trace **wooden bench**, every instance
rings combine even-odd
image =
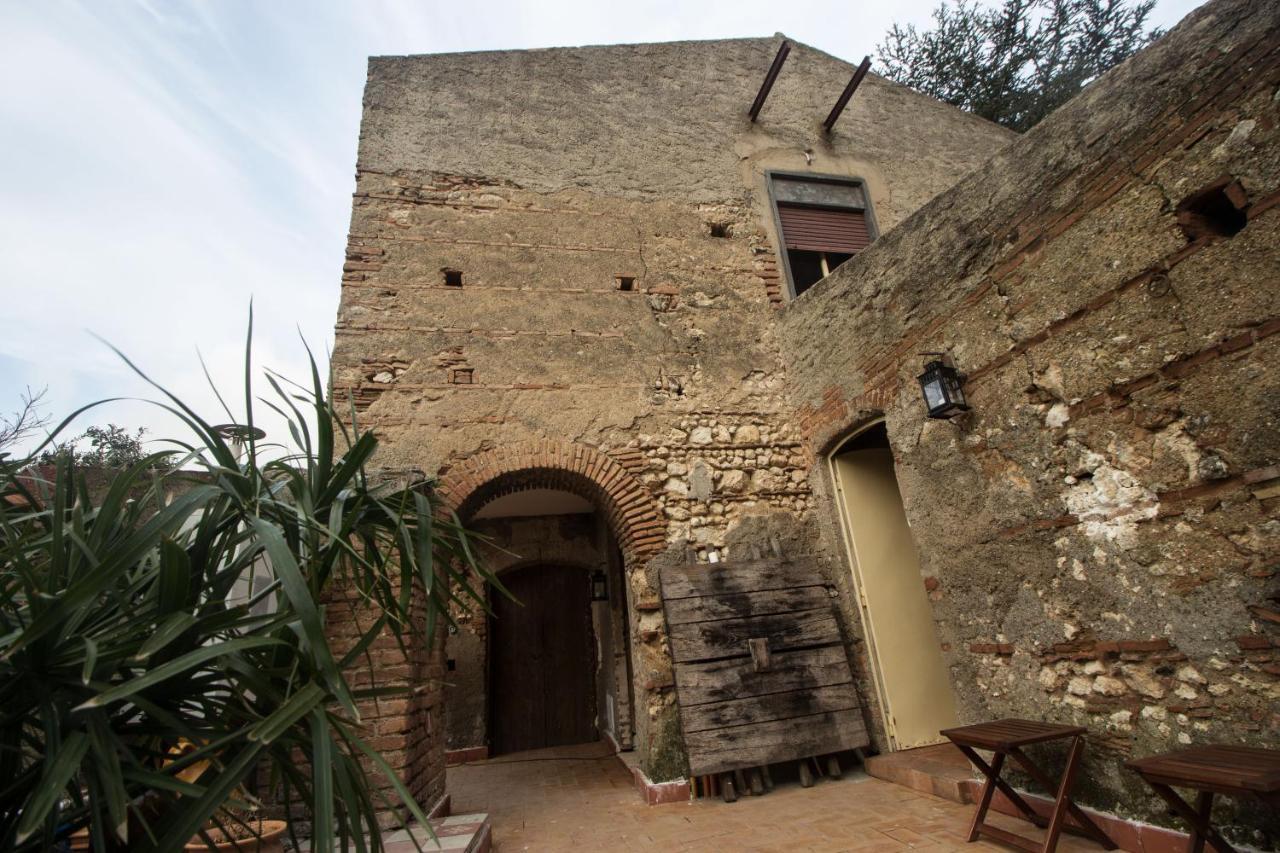
[[[1255,796],[1273,806],[1280,807],[1280,751],[1262,748],[1239,746],[1205,745],[1129,761],[1126,766],[1140,775],[1192,828],[1187,849],[1191,853],[1201,853],[1207,840],[1219,853],[1234,853],[1234,849],[1210,823],[1213,795]],[[1194,807],[1173,790],[1173,786],[1190,788],[1198,791]]]
[[[973,842],[983,835],[1034,853],[1052,853],[1062,832],[1068,831],[1092,838],[1109,851],[1117,847],[1097,824],[1072,801],[1070,794],[1083,751],[1085,728],[1018,719],[1006,719],[945,730],[940,733],[951,740],[987,778],[966,840]],[[1036,813],[1019,793],[1000,777],[1006,757],[1011,757],[1036,781],[1057,797],[1049,820]],[[1042,843],[987,824],[984,820],[996,790],[1000,791],[1028,821],[1048,831]],[[1067,764],[1057,783],[1022,751],[1022,747],[1059,740],[1070,740]],[[990,765],[977,754],[977,748],[993,752],[994,757]],[[1068,813],[1079,826],[1071,826],[1065,821]]]

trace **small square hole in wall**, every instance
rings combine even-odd
[[[447,268],[443,270],[445,286],[461,288],[463,284],[462,272],[459,270]]]
[[[629,276],[615,276],[618,291],[631,292],[635,290],[636,282],[635,277]]]
[[[709,230],[710,236],[717,238],[727,238],[731,236],[729,223],[716,222],[709,225]]]
[[[447,671],[456,671],[456,659],[447,659]]]
[[[474,368],[455,368],[450,371],[450,380],[451,384],[474,384]]]
[[[1227,238],[1235,235],[1249,223],[1247,214],[1248,196],[1238,180],[1224,178],[1219,181],[1189,196],[1178,204],[1176,211],[1177,223],[1189,241],[1212,237]]]

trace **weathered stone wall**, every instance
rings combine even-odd
[[[934,613],[964,721],[1020,716],[1078,723],[1091,729],[1082,798],[1088,804],[1161,823],[1169,819],[1122,761],[1191,743],[1225,742],[1275,746],[1280,721],[1280,240],[1280,5],[1270,0],[1218,0],[1199,9],[1162,41],[1114,71],[781,312],[779,334],[803,447],[811,456],[814,500],[825,508],[831,487],[822,461],[844,435],[884,414],[906,507],[931,587]],[[964,373],[973,412],[956,422],[926,421],[915,377],[928,350],[947,351]],[[1226,804],[1222,814],[1243,841],[1276,844],[1280,825],[1257,806]],[[832,514],[822,510],[827,548],[840,552]]]
[[[745,115],[778,45],[776,38],[735,41],[373,59],[370,65],[351,227],[333,360],[334,393],[351,393],[362,422],[379,434],[381,464],[442,473],[442,492],[457,508],[474,510],[490,486],[574,489],[597,501],[616,534],[626,563],[638,746],[651,779],[669,778],[683,763],[674,729],[672,680],[651,558],[666,547],[681,556],[688,541],[702,554],[729,546],[734,525],[765,512],[792,519],[812,509],[807,456],[792,418],[774,319],[783,298],[765,183],[769,168],[863,178],[881,230],[890,228],[1012,138],[1004,130],[870,75],[829,137],[820,125],[854,69],[849,65],[797,44],[757,124]]]

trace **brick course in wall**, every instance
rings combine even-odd
[[[666,523],[656,502],[622,463],[593,448],[545,441],[501,448],[474,456],[441,470],[438,492],[448,509],[467,518],[484,503],[502,495],[529,488],[558,489],[576,494],[594,501],[616,535],[628,562],[640,563],[665,545]],[[622,457],[634,465],[634,453]]]

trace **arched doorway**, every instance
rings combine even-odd
[[[540,442],[481,453],[442,471],[438,491],[465,524],[488,538],[484,560],[522,603],[516,606],[492,590],[492,618],[465,613],[446,641],[445,711],[448,749],[467,756],[456,760],[601,737],[624,750],[647,744],[643,719],[637,719],[635,698],[638,690],[631,652],[637,643],[632,597],[650,595],[641,566],[665,541],[665,520],[647,491],[621,462],[591,447]],[[589,595],[585,630],[580,598],[593,576],[600,580],[594,601]],[[590,637],[586,677],[578,653],[583,635]],[[564,602],[573,601],[571,617],[561,620]]]
[[[888,740],[894,751],[941,742],[940,730],[956,724],[955,703],[895,473],[893,458],[883,420],[849,438],[829,457],[844,534]]]
[[[491,596],[492,608],[489,636],[489,702],[491,754],[495,755],[598,740],[596,691],[597,651],[591,600],[591,573],[580,567],[566,564],[532,564],[502,573],[501,580],[511,597],[496,592]]]

